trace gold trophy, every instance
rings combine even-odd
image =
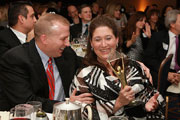
[[[115,50],[116,51],[111,51],[111,52],[107,60],[107,61],[109,64],[111,68],[116,76],[120,81],[123,88],[128,84],[126,78],[126,71],[124,63],[124,58],[128,56],[124,55],[126,54],[120,53],[119,52]],[[136,100],[132,100],[134,101],[131,101],[129,105],[126,106],[134,107],[137,106],[143,102],[141,102]],[[117,60],[121,60],[122,65],[120,66],[118,65],[116,69],[114,68],[113,67],[111,63],[116,61]]]
[[[114,54],[110,54],[110,55],[107,61],[109,64],[114,73],[118,78],[121,82],[123,89],[127,84],[126,76],[125,73],[124,60],[124,56],[125,55],[118,53],[116,50]],[[113,68],[111,62],[118,60],[119,59],[121,59],[122,65],[123,66],[117,66],[116,70]]]

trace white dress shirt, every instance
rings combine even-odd
[[[20,41],[21,43],[22,44],[26,42],[26,34],[25,34],[14,29],[10,27],[10,28],[14,33]]]
[[[174,69],[175,65],[175,59],[176,45],[176,38],[175,37],[176,35],[170,31],[168,32],[169,34],[169,47],[166,57],[170,56],[169,55],[169,54],[173,54],[173,56],[170,67],[172,69]]]

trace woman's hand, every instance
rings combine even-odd
[[[91,97],[94,96],[90,93],[83,93],[77,96],[76,97],[77,89],[74,89],[70,97],[70,101],[72,102],[77,101],[79,101],[83,103],[90,104],[94,102],[94,99]]]
[[[153,85],[153,82],[152,77],[150,73],[150,71],[142,62],[136,61],[137,62],[140,64],[143,69],[145,73],[147,78],[149,78],[150,83]]]
[[[131,38],[131,40],[127,40],[126,48],[127,47],[129,47],[136,42],[136,39],[138,36],[134,31]]]
[[[128,105],[131,101],[135,99],[135,95],[134,92],[130,86],[125,86],[124,89],[123,87],[119,93],[119,95],[117,99],[116,100],[114,108],[114,112],[115,112],[121,108],[123,106]]]
[[[146,104],[145,103],[145,108],[147,112],[151,112],[156,111],[154,110],[158,107],[158,103],[157,99],[159,95],[159,93],[156,93],[153,97],[152,96]]]
[[[144,34],[149,38],[151,38],[151,29],[149,24],[147,23],[145,23],[145,29],[143,29]]]

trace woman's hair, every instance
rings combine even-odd
[[[159,17],[160,15],[159,14],[159,10],[157,9],[151,9],[151,10],[147,12],[146,17],[147,15],[147,20],[149,20],[151,16],[155,14]]]
[[[106,14],[110,15],[110,16],[114,17],[114,13],[117,9],[118,10],[120,11],[121,7],[120,3],[114,2],[112,2],[108,4],[106,8]]]
[[[85,56],[84,63],[86,65],[96,65],[100,67],[105,70],[107,70],[103,67],[105,66],[103,65],[97,61],[97,56],[93,50],[92,51],[92,47],[90,43],[92,40],[93,35],[95,30],[99,27],[107,27],[112,30],[113,35],[117,38],[119,38],[119,42],[120,40],[121,42],[120,35],[120,34],[115,22],[114,22],[113,18],[112,18],[109,16],[105,14],[106,15],[99,16],[93,19],[89,27],[88,43],[87,48],[87,52]],[[120,42],[118,44],[117,50],[120,51]]]
[[[146,16],[144,12],[139,12],[141,11],[137,12],[130,17],[128,21],[127,25],[124,31],[124,35],[125,39],[129,40],[130,39],[131,39],[133,32],[137,31],[136,30],[136,23],[139,21],[143,20],[144,16],[145,18]]]
[[[3,21],[7,21],[8,19],[8,5],[6,4],[7,5],[0,6],[0,13],[1,17],[0,18],[0,22]]]
[[[162,12],[161,17],[165,17],[166,11],[167,13],[167,8],[169,8],[169,7],[173,9],[175,8],[171,5],[166,5],[162,10],[161,14]]]

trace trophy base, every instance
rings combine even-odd
[[[140,101],[135,101],[137,100],[133,101],[129,104],[124,107],[126,115],[132,117],[141,118],[146,116],[146,111],[144,109],[145,105],[144,102]]]

